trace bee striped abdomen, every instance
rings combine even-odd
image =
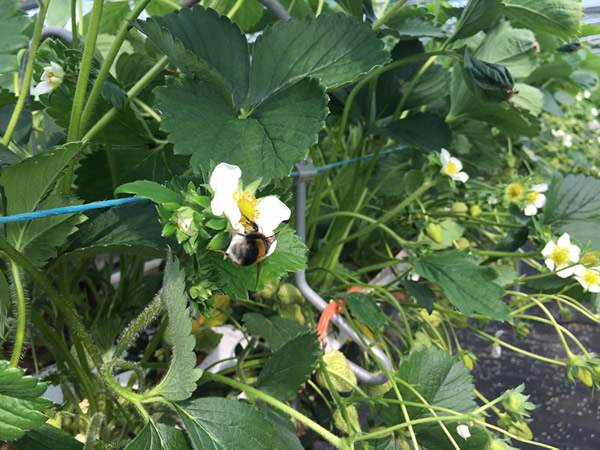
[[[266,240],[264,236],[260,233],[249,233],[245,235],[244,240],[238,243],[230,249],[231,254],[230,257],[238,264],[248,266],[258,264],[264,257],[267,251]]]

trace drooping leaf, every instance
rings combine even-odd
[[[20,2],[17,0],[0,0],[0,10],[2,14],[0,17],[0,73],[5,73],[18,71],[19,67],[16,53],[21,49],[26,47],[28,43],[28,37],[23,34],[28,22],[27,16],[19,11]]]
[[[411,385],[425,400],[428,404],[450,409],[460,413],[467,413],[475,407],[472,378],[462,362],[457,361],[445,351],[433,346],[429,348],[422,347],[418,350],[411,352],[409,356],[403,360],[398,369],[397,376]],[[427,447],[444,450],[454,448],[437,422],[418,425],[414,427],[418,442]],[[457,422],[443,422],[456,440],[461,443],[459,448],[472,450],[484,448],[487,441],[485,433],[477,427],[470,427],[471,437],[466,441],[456,433]],[[378,413],[387,425],[394,425],[405,421],[400,404],[388,404],[375,407]],[[425,408],[413,406],[407,406],[408,416],[413,420],[424,417],[430,417],[431,413]],[[409,388],[402,384],[397,384],[404,401],[422,402]],[[396,399],[396,394],[392,390],[384,396],[390,399]],[[436,411],[437,416],[445,416],[444,412]]]
[[[238,449],[263,449],[267,450],[277,448],[277,439],[273,424],[262,414],[244,402],[224,398],[206,397],[192,400],[178,404],[178,413],[184,424],[193,448],[197,450],[204,449],[221,450]]]
[[[544,104],[544,95],[541,90],[533,86],[523,83],[515,83],[514,89],[517,93],[512,97],[511,102],[518,108],[522,108],[526,110],[534,116],[541,114]]]
[[[381,134],[390,137],[399,144],[407,145],[426,152],[437,151],[441,148],[449,147],[452,141],[452,137],[448,126],[443,117],[430,112],[420,112],[408,116],[403,119],[391,122],[384,128],[377,131]]]
[[[164,258],[170,241],[161,236],[162,229],[155,206],[150,201],[136,204],[131,204],[110,208],[89,220],[81,226],[78,234],[66,253],[67,257],[86,257],[104,253],[137,254],[157,258]]]
[[[576,70],[571,74],[570,78],[581,86],[582,89],[593,90],[597,87],[599,81],[598,79],[598,75],[595,71],[589,70],[583,70],[579,69],[581,70]]]
[[[353,316],[363,321],[367,327],[373,330],[378,329],[384,325],[386,321],[385,315],[372,297],[368,295],[356,292],[345,295],[344,298]]]
[[[169,317],[169,325],[168,332],[170,336],[170,340],[173,344],[173,349],[168,371],[157,386],[152,389],[153,395],[160,395],[169,400],[176,401],[188,399],[196,388],[196,382],[201,375],[201,370],[196,368],[196,356],[194,352],[195,338],[192,333],[192,321],[185,291],[185,275],[181,268],[178,260],[173,255],[168,255],[164,278],[164,282],[161,294]]]
[[[452,251],[441,254],[433,254],[425,257],[414,263],[415,271],[421,276],[439,285],[442,290],[452,304],[465,314],[479,313],[496,320],[508,320],[510,310],[499,298],[504,295],[504,289],[491,281],[497,276],[490,269],[479,266],[472,262],[463,251]]]
[[[570,174],[564,177],[558,173],[553,176],[547,194],[547,202],[543,209],[543,223],[550,225],[556,233],[566,233],[585,244],[591,241],[593,249],[600,249],[600,234],[598,230],[600,226],[600,182],[597,178]]]
[[[192,448],[188,442],[183,431],[163,424],[155,424],[152,422],[148,422],[134,440],[129,443],[124,450],[187,450]]]
[[[0,440],[12,441],[21,438],[26,431],[39,426],[47,420],[47,416],[41,412],[52,405],[52,402],[41,396],[46,390],[46,383],[40,383],[36,377],[24,376],[24,369],[10,368],[8,361],[0,360]]]
[[[485,61],[496,64],[500,64],[508,69],[513,77],[518,78],[522,78],[526,77],[536,68],[537,62],[537,56],[535,46],[535,35],[529,29],[522,29],[512,28],[508,21],[502,21],[488,33],[487,32],[476,56]]]
[[[174,151],[178,154],[191,154],[191,164],[197,172],[200,167],[207,169],[211,161],[218,163],[226,162],[240,166],[245,180],[251,182],[263,176],[263,185],[272,179],[288,175],[295,164],[306,156],[309,146],[317,142],[317,133],[323,128],[327,110],[327,98],[315,80],[303,80],[273,95],[254,109],[247,117],[240,117],[229,103],[207,86],[197,80],[186,79],[179,82],[171,78],[165,87],[157,88],[156,93],[161,99],[157,107],[163,114],[161,128],[169,133],[169,139],[175,144]]]
[[[547,0],[543,1],[535,0],[506,0],[505,3],[504,13],[511,19],[519,22],[535,32],[546,32],[565,40],[577,37],[581,28],[582,8],[581,3],[577,0]]]
[[[290,340],[279,349],[273,353],[261,371],[257,383],[257,388],[271,396],[283,401],[293,398],[297,391],[301,389],[301,384],[307,380],[318,364],[321,354],[320,344],[315,333],[307,332]]]
[[[74,439],[72,435],[64,431],[49,424],[44,424],[29,431],[21,438],[12,443],[17,450],[54,450],[58,449],[65,450],[79,450],[83,449],[83,444],[79,441]]]
[[[374,67],[386,63],[389,59],[389,54],[383,50],[383,44],[367,24],[352,17],[324,13],[316,17],[308,16],[274,24],[257,38],[253,52],[250,85],[250,106],[257,105],[277,92],[307,77],[317,78],[328,90],[351,82]]]
[[[159,204],[170,203],[174,203],[176,204],[181,203],[182,199],[179,195],[170,189],[152,181],[144,180],[139,180],[134,182],[124,184],[120,186],[115,190],[115,194],[125,193],[134,194],[138,197],[147,198]]]
[[[510,94],[509,90],[514,86],[514,80],[507,68],[501,65],[486,62],[471,56],[468,51],[465,51],[463,68],[467,87],[481,100],[486,103],[497,103],[505,101],[510,98]]]
[[[456,24],[455,32],[453,35],[453,40],[467,38],[488,27],[494,22],[503,10],[503,5],[501,0],[469,0]]]
[[[306,328],[296,322],[277,316],[266,317],[258,313],[246,313],[243,317],[244,323],[249,333],[262,337],[274,352],[278,350],[289,341],[306,332]]]
[[[250,62],[247,41],[237,26],[224,16],[219,16],[215,10],[196,5],[192,8],[184,8],[176,13],[171,13],[161,17],[155,16],[143,21],[138,20],[135,25],[185,73],[193,74],[206,83],[216,88],[220,86],[220,95],[227,95],[230,105],[237,107],[245,100],[248,90]],[[198,126],[209,126],[199,123]],[[222,87],[226,87],[226,93]]]
[[[414,297],[420,305],[427,309],[430,314],[433,310],[434,304],[437,300],[434,292],[429,288],[413,281],[407,280],[402,280],[401,283],[408,291],[410,295]]]

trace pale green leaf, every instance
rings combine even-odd
[[[414,263],[414,269],[421,276],[439,285],[443,292],[452,304],[456,306],[462,313],[469,315],[475,313],[479,313],[496,320],[508,320],[510,311],[500,298],[504,295],[504,289],[499,286],[492,281],[497,275],[493,270],[476,265],[463,251],[453,251],[441,254],[433,254],[420,259]]]
[[[170,401],[176,401],[188,399],[196,388],[196,382],[201,375],[201,370],[196,368],[196,356],[194,352],[195,338],[192,332],[192,321],[188,304],[188,300],[185,290],[185,275],[181,268],[178,260],[173,255],[168,255],[164,278],[164,282],[161,294],[169,317],[169,327],[167,331],[170,336],[169,341],[173,343],[173,349],[168,371],[157,386],[152,389],[153,395],[161,395]]]
[[[134,194],[138,197],[147,198],[158,204],[171,203],[180,204],[182,201],[182,197],[170,189],[152,181],[142,180],[124,184],[120,186],[115,190],[115,194],[127,193]]]
[[[455,32],[453,35],[453,40],[466,38],[475,34],[493,24],[493,23],[503,10],[503,5],[501,0],[469,0],[456,24]]]
[[[541,113],[544,106],[544,94],[540,89],[524,83],[515,83],[514,90],[518,93],[511,98],[511,102],[518,108],[523,108],[533,115],[536,116]]]
[[[353,316],[363,321],[367,327],[373,330],[378,329],[384,325],[386,321],[386,316],[371,296],[357,292],[346,294],[344,298]]]
[[[244,402],[224,398],[207,397],[196,399],[181,403],[177,407],[179,415],[183,422],[192,445],[195,450],[227,450],[236,449],[271,450],[277,448],[277,438],[273,424],[262,414]]]
[[[7,361],[0,360],[0,440],[12,441],[20,438],[29,430],[43,424],[48,418],[41,412],[51,406],[52,402],[40,396],[46,391],[46,383],[40,383],[36,377],[24,376],[24,369],[10,368]]]
[[[310,376],[317,366],[321,356],[321,349],[315,333],[307,332],[289,341],[271,355],[259,375],[256,387],[271,396],[283,401],[293,398],[302,385]]]
[[[535,32],[544,32],[549,33],[565,40],[576,38],[580,31],[582,25],[581,20],[583,16],[581,3],[577,0],[506,0],[505,3],[504,13],[510,18],[521,23]]]
[[[0,0],[0,10],[3,14],[0,14],[0,74],[19,70],[18,61],[16,55],[17,51],[26,47],[28,43],[28,37],[23,34],[28,22],[27,16],[18,10],[20,2],[17,0]]]
[[[175,144],[174,151],[178,154],[191,154],[191,164],[197,172],[201,167],[207,170],[212,160],[216,163],[224,162],[240,166],[245,180],[250,182],[262,177],[264,185],[272,179],[288,175],[296,163],[305,157],[310,146],[317,142],[317,133],[323,128],[327,110],[327,97],[315,80],[303,80],[273,95],[256,108],[246,117],[238,116],[232,106],[206,84],[187,78],[180,82],[170,77],[167,81],[167,86],[155,89],[161,101],[157,107],[163,114],[161,128],[169,133],[169,139]]]
[[[266,317],[258,313],[247,313],[243,315],[244,324],[249,333],[262,337],[273,351],[277,351],[290,340],[306,332],[306,328],[296,322],[277,316]]]
[[[195,75],[214,87],[224,84],[229,93],[227,100],[237,107],[245,100],[248,90],[250,64],[247,41],[237,26],[224,16],[220,16],[213,10],[197,5],[192,8],[183,8],[177,13],[171,13],[161,17],[156,16],[143,21],[137,21],[136,26],[184,72]],[[220,95],[227,95],[221,88]],[[198,127],[207,126],[197,122]]]
[[[252,58],[250,89],[250,105],[258,104],[275,93],[307,77],[317,78],[328,90],[351,82],[374,67],[386,63],[389,59],[389,54],[383,50],[383,44],[367,24],[341,14],[335,15],[324,13],[317,17],[307,16],[301,19],[292,19],[286,22],[277,22],[257,38]]]
[[[563,176],[557,173],[553,177],[547,193],[547,201],[543,209],[543,223],[550,225],[556,233],[567,233],[584,244],[591,242],[593,249],[600,249],[600,234],[598,230],[600,226],[600,180],[594,177],[587,177],[583,175],[571,175]]]
[[[455,241],[462,237],[464,232],[464,228],[455,221],[451,219],[445,219],[439,223],[442,229],[442,242],[438,243],[434,241],[428,236],[424,235],[422,240],[429,245],[429,247],[435,250],[439,250],[451,247],[453,247]]]
[[[70,0],[52,0],[49,5],[46,17],[46,21],[48,25],[55,26],[64,27],[70,18]]]
[[[65,431],[48,424],[44,424],[29,431],[21,438],[12,443],[17,450],[79,450],[83,449],[83,444],[77,440],[69,433]]]

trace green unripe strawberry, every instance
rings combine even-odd
[[[468,370],[471,371],[472,371],[474,363],[472,358],[468,353],[464,353],[466,354],[463,354],[462,359],[463,363]]]
[[[481,216],[482,212],[482,208],[478,205],[476,204],[471,206],[469,210],[471,216],[473,217],[477,217]]]
[[[451,208],[452,212],[463,214],[467,213],[468,209],[467,205],[463,202],[455,202],[452,206]]]
[[[527,424],[523,421],[519,422],[514,422],[508,427],[507,431],[519,437],[529,440],[533,438],[533,434],[531,430]]]
[[[425,348],[430,348],[432,344],[430,338],[426,333],[422,331],[419,331],[415,333],[413,340],[413,345],[412,349],[417,350],[422,346],[425,346]]]
[[[489,445],[488,450],[507,450],[507,446],[506,445],[503,441],[499,440],[492,440]]]
[[[426,227],[426,232],[429,237],[435,242],[439,244],[442,243],[443,239],[443,232],[442,228],[440,224],[433,223],[429,223]]]
[[[344,419],[340,409],[336,409],[336,410],[333,414],[332,418],[335,425],[338,430],[345,434],[351,434],[347,424]],[[355,406],[351,405],[346,406],[346,411],[350,422],[352,426],[357,433],[362,431],[359,423],[358,416],[358,412]]]
[[[343,353],[339,351],[332,351],[323,355],[323,361],[326,365],[328,374],[331,382],[336,391],[341,392],[348,392],[352,391],[357,383],[356,377]],[[319,370],[316,375],[316,382],[323,388],[328,388],[327,382],[322,372]]]
[[[377,385],[367,384],[363,386],[363,390],[367,393],[369,397],[373,398],[377,398],[381,397],[387,393],[392,387],[392,382],[388,379],[385,383]]]
[[[265,281],[263,289],[257,292],[257,296],[264,301],[268,303],[272,303],[280,283],[280,280],[278,278]]]
[[[460,250],[461,249],[469,248],[470,246],[471,245],[469,240],[464,237],[462,237],[457,240],[456,239],[456,244]]]
[[[294,304],[299,305],[303,304],[306,301],[297,287],[289,283],[283,283],[279,288],[277,295],[281,304],[284,305],[290,305]]]
[[[306,320],[302,312],[301,305],[292,304],[290,305],[283,305],[280,307],[279,316],[286,319],[294,321],[302,325],[306,325]]]
[[[592,375],[589,370],[583,368],[579,368],[577,375],[577,379],[583,383],[586,387],[591,388],[593,385],[593,380]]]

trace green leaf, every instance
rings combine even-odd
[[[464,414],[470,412],[475,407],[472,378],[462,362],[457,361],[445,351],[433,346],[429,348],[422,347],[418,350],[410,353],[408,357],[403,360],[398,369],[397,376],[411,385],[425,400],[428,404],[453,410]],[[438,423],[415,425],[414,428],[419,443],[427,448],[444,450],[454,448],[440,427]],[[459,444],[461,449],[484,449],[488,439],[482,430],[476,427],[470,427],[471,436],[467,441],[457,436],[456,429],[458,422],[443,422]],[[386,424],[391,426],[405,421],[400,405],[394,404],[380,404],[375,407],[378,413]],[[425,408],[413,406],[407,406],[408,416],[413,420],[425,417],[431,417],[431,413]],[[403,384],[397,384],[404,401],[422,403],[415,393]],[[396,399],[396,394],[392,389],[384,396],[389,399]],[[445,416],[446,412],[436,411],[437,416]]]
[[[239,401],[224,398],[204,397],[181,403],[177,407],[178,413],[184,424],[190,440],[194,449],[228,450],[233,449],[277,449],[277,438],[273,424],[262,414],[247,404]]]
[[[489,63],[475,58],[470,55],[468,51],[465,51],[464,58],[464,68],[465,80],[468,88],[481,100],[486,103],[497,103],[505,101],[510,98],[510,94],[508,90],[513,87],[514,81],[510,73],[507,68],[501,65]]]
[[[48,25],[55,26],[64,27],[69,20],[70,16],[70,0],[54,0],[49,4],[46,17],[46,21]]]
[[[582,7],[578,0],[506,0],[505,3],[504,13],[511,19],[518,21],[535,32],[547,32],[564,40],[568,40],[577,37],[581,29]]]
[[[70,204],[70,202],[57,194],[48,196],[65,169],[80,152],[82,147],[78,142],[62,146],[10,166],[3,169],[0,175],[0,184],[4,189],[4,194],[6,198],[5,215],[11,215],[36,211]],[[41,265],[50,257],[55,256],[55,247],[64,244],[67,235],[74,231],[74,226],[81,221],[81,214],[69,214],[30,221],[10,223],[6,225],[6,233],[8,241],[21,251],[25,250],[31,244],[37,243],[42,246],[38,249],[31,247],[28,251],[28,255],[32,257],[37,265]]]
[[[83,444],[72,437],[72,435],[60,429],[48,424],[42,424],[42,425],[29,431],[20,439],[12,443],[17,450],[79,450],[83,449]]]
[[[576,70],[571,74],[570,78],[581,86],[582,89],[593,90],[597,88],[598,82],[598,74],[591,70]]]
[[[40,383],[36,377],[24,376],[24,369],[10,368],[8,361],[0,360],[0,440],[12,441],[22,437],[26,431],[39,426],[47,420],[47,416],[41,412],[51,406],[52,402],[40,396],[46,391],[46,383]]]
[[[429,313],[433,312],[434,303],[438,300],[434,292],[428,287],[409,280],[401,280],[401,284],[406,288],[410,295],[414,297],[417,301],[417,303],[426,308]]]
[[[583,175],[574,175],[570,174],[564,177],[557,173],[553,177],[547,193],[547,201],[543,209],[543,223],[551,226],[556,233],[562,233],[567,232],[572,237],[578,240],[584,245],[591,241],[593,249],[600,249],[600,235],[598,231],[600,224],[600,180],[594,177],[587,177]]]
[[[129,1],[112,1],[107,3],[103,6],[99,32],[102,33],[112,35],[116,34],[130,11]],[[83,25],[86,34],[88,28],[91,15],[90,12],[83,17]]]
[[[148,422],[134,440],[129,443],[124,450],[186,450],[191,449],[184,432],[178,429],[162,424],[155,424],[152,422]]]
[[[373,330],[378,329],[384,325],[386,321],[386,316],[371,296],[356,292],[348,294],[344,297],[353,316],[363,321],[367,327]]]
[[[196,368],[196,357],[194,350],[196,341],[192,331],[192,321],[188,304],[188,300],[185,289],[185,276],[176,257],[170,254],[167,258],[167,264],[165,269],[164,282],[161,294],[169,317],[169,341],[173,343],[173,351],[168,370],[158,385],[152,389],[153,395],[161,395],[170,401],[176,401],[188,399],[196,388],[196,381],[200,378],[202,371]]]
[[[460,17],[456,25],[455,31],[453,35],[453,40],[466,38],[475,34],[493,24],[493,23],[503,10],[503,5],[501,0],[469,0]]]
[[[245,33],[252,29],[253,26],[257,24],[263,15],[264,9],[263,5],[257,0],[244,0],[235,13],[230,19],[239,26],[241,30]],[[215,8],[218,13],[222,15],[227,15],[236,4],[237,0],[221,0]]]
[[[16,57],[16,53],[27,46],[29,38],[23,34],[28,23],[28,18],[19,9],[20,2],[17,0],[0,0],[0,11],[2,11],[0,18],[0,73],[7,73],[19,70],[18,62]]]
[[[124,184],[120,186],[115,190],[115,194],[127,193],[137,195],[135,196],[149,199],[158,204],[171,203],[178,204],[182,202],[181,196],[170,189],[152,181],[143,180],[139,180],[134,182]]]
[[[250,106],[257,105],[277,92],[307,77],[317,78],[327,89],[336,88],[351,82],[374,67],[386,63],[389,59],[389,55],[383,48],[383,44],[368,24],[340,14],[334,15],[323,13],[317,17],[307,16],[301,19],[292,19],[286,22],[277,22],[257,38],[253,52],[250,85]]]
[[[162,229],[155,206],[150,202],[145,202],[141,204],[126,205],[110,208],[89,220],[81,226],[76,238],[70,246],[66,256],[71,257],[87,257],[105,253],[136,254],[158,258],[164,258],[170,241],[161,236]]]
[[[11,151],[4,145],[0,144],[0,167],[2,166],[11,165],[15,163],[19,162],[23,159]]]
[[[296,429],[293,423],[287,417],[283,417],[278,411],[268,408],[267,411],[267,417],[273,425],[277,434],[278,444],[276,448],[288,450],[303,450],[304,448],[296,434]]]
[[[191,164],[197,172],[201,167],[207,170],[212,162],[227,162],[241,167],[245,181],[251,182],[263,176],[263,184],[267,184],[271,179],[288,175],[295,164],[306,156],[309,146],[317,142],[317,133],[323,128],[327,110],[327,97],[315,80],[303,80],[275,94],[254,109],[247,117],[239,116],[228,102],[205,84],[188,78],[181,81],[169,78],[166,86],[155,89],[161,103],[156,107],[163,112],[161,128],[169,134],[169,139],[175,144],[174,151],[178,154],[191,154]]]
[[[433,254],[425,257],[414,263],[415,271],[421,276],[439,285],[442,290],[452,304],[456,306],[462,313],[469,315],[475,313],[479,313],[495,320],[508,320],[510,310],[500,299],[504,294],[504,289],[499,286],[492,281],[496,274],[488,268],[481,267],[472,262],[470,258],[463,251],[453,251],[441,254]]]
[[[477,57],[490,63],[499,64],[505,66],[514,78],[526,78],[536,68],[538,60],[535,45],[535,35],[529,29],[520,29],[512,28],[508,21],[501,21],[497,26],[487,33],[483,41],[477,54]]]
[[[399,36],[418,37],[430,37],[437,38],[446,37],[447,33],[442,29],[437,26],[425,17],[407,17],[402,20],[394,24],[388,23],[395,31],[395,35]]]
[[[257,383],[257,388],[271,396],[283,401],[293,398],[306,380],[317,366],[322,352],[316,334],[311,332],[306,332],[289,341],[272,354],[261,371]]]
[[[360,18],[362,18],[363,10],[363,4],[362,0],[335,0],[347,14]]]
[[[540,89],[523,83],[515,83],[514,89],[516,93],[514,97],[512,97],[511,101],[516,107],[525,109],[526,110],[533,115],[537,116],[542,112],[544,104],[544,94]]]
[[[389,123],[385,128],[377,130],[380,134],[390,137],[399,144],[407,145],[426,152],[437,151],[441,148],[449,147],[452,142],[452,136],[450,130],[443,117],[433,113],[427,112],[420,112],[408,116],[401,120],[397,120]]]
[[[306,332],[306,328],[296,322],[276,316],[266,317],[258,313],[246,313],[243,317],[244,324],[249,333],[262,337],[273,351],[277,351],[289,341]]]
[[[224,85],[230,93],[226,103],[231,103],[232,97],[235,108],[244,103],[248,90],[250,63],[247,40],[237,26],[224,16],[220,16],[213,10],[197,5],[192,8],[183,8],[177,13],[171,13],[161,17],[155,16],[143,21],[138,20],[135,25],[184,72],[195,75],[212,86]],[[201,122],[196,122],[203,127],[210,125]]]
[[[446,219],[439,223],[442,229],[442,240],[440,243],[436,242],[428,236],[423,236],[423,241],[429,245],[429,247],[435,250],[439,250],[444,249],[449,247],[453,247],[453,242],[462,237],[464,232],[464,228],[452,219]]]

